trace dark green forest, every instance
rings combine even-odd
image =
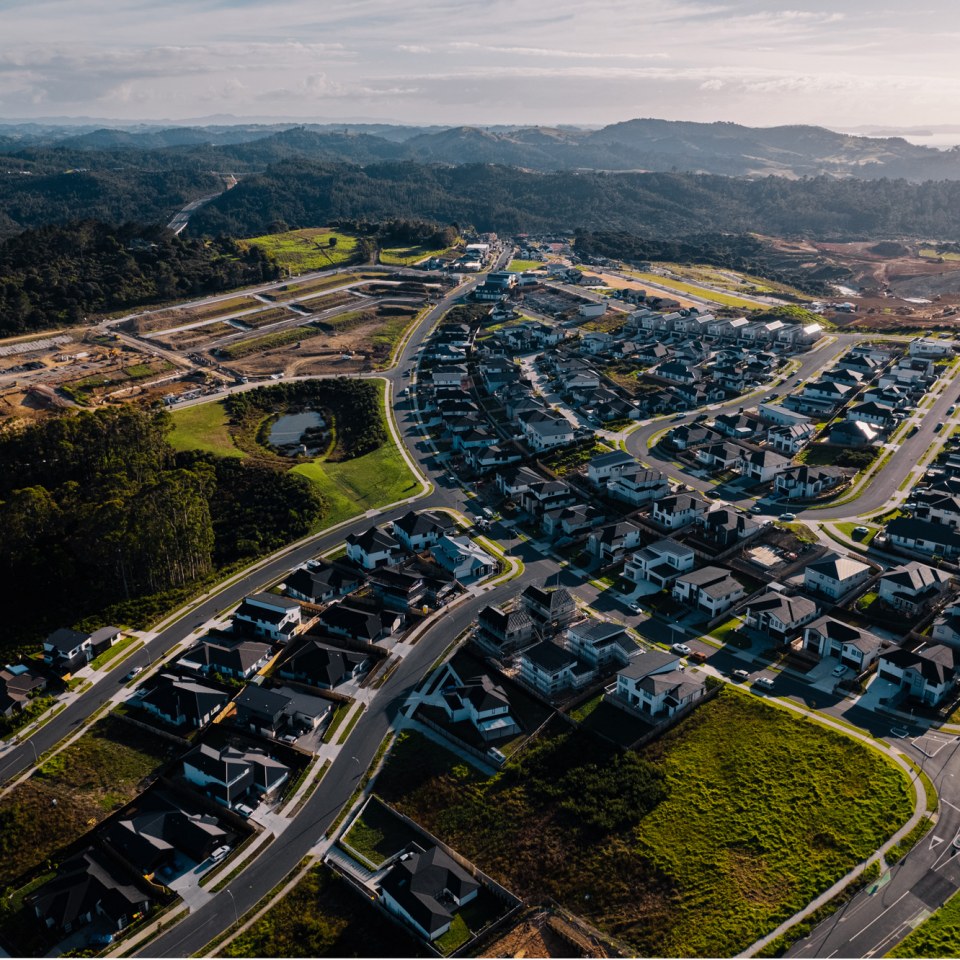
[[[115,227],[89,220],[61,226],[48,226],[24,232],[0,244],[0,337],[56,326],[83,323],[89,314],[127,309],[148,304],[204,295],[278,278],[280,269],[255,246],[245,250],[230,239],[201,240],[174,236],[162,227],[144,227],[131,224]]]
[[[168,413],[127,406],[49,419],[19,432],[8,432],[0,438],[0,579],[7,624],[0,647],[6,654],[32,644],[56,626],[116,620],[133,623],[162,611],[191,587],[222,568],[273,550],[307,533],[322,517],[324,502],[314,486],[300,475],[197,452],[175,453],[165,440],[172,425]]]
[[[910,183],[904,180],[863,180],[822,177],[796,180],[774,177],[747,179],[680,173],[532,173],[509,167],[480,164],[434,166],[405,162],[375,164],[364,168],[345,164],[312,163],[303,159],[278,163],[242,182],[200,210],[187,229],[197,234],[248,236],[264,233],[278,218],[294,229],[346,219],[385,220],[399,218],[474,225],[478,229],[509,233],[543,230],[610,230],[674,238],[696,233],[751,233],[841,239],[924,236],[960,241],[960,181]]]

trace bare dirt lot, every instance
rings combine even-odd
[[[591,939],[581,933],[563,919],[545,912],[524,919],[487,948],[480,956],[487,958],[497,957],[530,958],[542,957],[547,958],[606,957],[607,953]]]

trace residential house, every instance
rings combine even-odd
[[[700,528],[697,532],[702,540],[722,549],[732,545],[736,542],[752,536],[760,530],[760,524],[731,507],[715,507],[705,514],[698,516],[696,522]]]
[[[605,565],[615,562],[623,557],[626,553],[639,547],[641,542],[641,532],[639,527],[627,521],[621,521],[605,525],[592,531],[588,537],[587,546],[588,551],[598,559],[601,565]]]
[[[911,499],[915,505],[912,509],[915,520],[934,522],[956,530],[960,527],[960,495],[932,490],[921,492],[915,492]]]
[[[402,918],[427,940],[433,942],[449,930],[458,909],[475,898],[481,885],[464,869],[436,846],[425,849],[414,844],[413,852],[404,855],[394,863],[379,884],[381,902],[388,911]]]
[[[936,617],[933,623],[932,636],[934,640],[947,645],[960,648],[960,604],[954,603],[944,609],[942,613]]]
[[[44,642],[43,647],[44,660],[52,669],[65,673],[73,671],[85,665],[101,653],[120,640],[122,633],[118,627],[108,626],[91,633],[83,633],[67,628],[59,628],[49,635]]]
[[[744,453],[744,448],[732,441],[723,441],[699,447],[694,454],[694,459],[712,471],[724,471],[732,469],[738,466]]]
[[[248,630],[275,643],[283,643],[290,639],[296,632],[301,623],[301,606],[296,600],[270,593],[261,592],[247,596],[234,615],[234,627],[243,630]]]
[[[407,569],[383,568],[371,574],[369,582],[375,596],[385,609],[403,613],[424,607],[427,603],[428,588],[424,575]]]
[[[400,545],[395,537],[375,525],[360,534],[349,534],[346,538],[346,551],[348,558],[366,570],[371,570],[397,562],[400,556]]]
[[[217,747],[201,744],[186,754],[181,762],[184,779],[229,808],[252,797],[257,804],[261,799],[274,797],[281,786],[289,779],[290,768],[261,749],[247,748],[243,749],[228,745]]]
[[[684,493],[677,493],[653,502],[652,510],[650,519],[655,523],[669,530],[678,530],[693,522],[706,513],[709,507],[708,501],[692,494]]]
[[[279,667],[278,675],[283,678],[323,689],[333,689],[343,684],[357,679],[368,670],[371,662],[370,657],[360,652],[345,650],[317,640],[309,640],[289,656]]]
[[[104,851],[94,847],[89,847],[60,863],[56,871],[56,876],[25,897],[24,902],[42,922],[46,928],[68,934],[96,920],[102,920],[111,931],[120,931],[150,911],[153,900],[140,888],[126,869]]]
[[[866,582],[871,576],[871,568],[866,564],[852,558],[831,553],[808,565],[804,571],[804,589],[838,600]]]
[[[775,480],[775,492],[780,496],[787,499],[814,499],[841,485],[848,476],[842,468],[831,466],[816,466],[800,465],[788,469],[778,475]]]
[[[0,716],[10,717],[24,708],[32,697],[46,689],[48,682],[46,676],[26,664],[19,663],[6,665],[0,669]]]
[[[317,728],[332,712],[332,702],[286,686],[273,689],[251,684],[246,686],[234,700],[236,709],[235,722],[240,726],[274,738],[287,730],[293,735],[301,735]]]
[[[739,413],[717,415],[713,421],[712,428],[723,436],[735,440],[748,440],[760,433],[764,428],[762,421],[755,417]]]
[[[601,621],[589,617],[570,625],[566,632],[564,646],[579,659],[599,671],[626,664],[630,657],[640,652],[637,645],[628,635],[624,627],[619,624]]]
[[[824,615],[805,626],[803,637],[803,648],[822,657],[838,657],[843,664],[852,667],[859,675],[879,657],[883,646],[883,641],[870,631],[846,623]]]
[[[821,401],[835,407],[846,401],[853,391],[852,387],[846,384],[840,384],[833,381],[821,379],[817,381],[807,383],[801,391],[800,397]]]
[[[867,401],[855,405],[849,408],[846,413],[846,420],[864,422],[876,427],[881,431],[891,430],[896,424],[898,420],[892,407],[878,401]]]
[[[452,667],[447,665],[448,677],[439,687],[440,705],[451,723],[469,723],[483,741],[494,741],[519,734],[520,725],[511,713],[511,704],[505,689],[485,674],[462,681]]]
[[[465,536],[443,536],[432,548],[431,553],[434,560],[439,566],[448,571],[460,582],[472,582],[485,577],[495,572],[497,568],[497,561],[481,547]]]
[[[520,502],[523,509],[536,517],[542,516],[545,512],[577,503],[577,496],[567,483],[557,480],[539,480],[529,485],[528,489],[520,495]]]
[[[193,680],[182,678],[169,674],[161,674],[152,689],[140,691],[130,703],[158,717],[171,726],[196,728],[205,727],[223,708],[230,699],[225,692]]]
[[[886,527],[886,538],[890,545],[932,556],[938,556],[946,558],[954,558],[960,556],[960,534],[947,525],[930,521],[899,517],[889,522]]]
[[[495,479],[496,485],[501,494],[507,497],[516,497],[530,489],[531,485],[544,482],[544,478],[527,467],[521,466],[508,466],[503,469],[497,471]]]
[[[522,651],[519,656],[519,675],[522,680],[545,697],[553,698],[572,690],[579,689],[596,678],[596,670],[584,661],[579,660],[575,654],[550,640],[544,640]]]
[[[487,605],[480,612],[477,619],[478,630],[475,636],[478,641],[489,649],[497,656],[505,656],[513,653],[531,641],[534,634],[534,622],[523,608],[508,611],[499,606]]]
[[[704,444],[714,443],[722,439],[722,435],[718,432],[707,426],[700,424],[685,424],[672,429],[667,435],[667,439],[677,450],[686,450]]]
[[[564,417],[548,413],[530,413],[522,416],[519,421],[519,425],[525,439],[532,449],[537,453],[572,443],[575,438],[575,426]]]
[[[634,471],[640,466],[636,458],[623,451],[616,450],[593,457],[587,464],[587,479],[592,483],[599,486],[605,485],[607,481],[620,474]]]
[[[334,636],[341,636],[369,643],[375,643],[389,636],[401,627],[404,617],[398,612],[384,609],[375,611],[366,606],[356,606],[347,600],[330,605],[319,615],[318,625],[327,633]]]
[[[576,601],[566,588],[541,586],[532,583],[524,589],[520,596],[521,607],[528,615],[537,629],[545,631],[566,627],[577,614]]]
[[[664,589],[680,574],[694,569],[696,555],[693,549],[670,538],[666,538],[651,544],[631,555],[624,564],[623,578],[636,584],[645,581]]]
[[[768,483],[774,480],[777,475],[789,469],[792,461],[768,449],[762,450],[743,450],[738,466],[741,475],[750,479],[757,483]]]
[[[767,440],[772,449],[784,456],[793,457],[803,449],[812,439],[816,431],[811,423],[799,423],[790,425],[785,425],[769,430]]]
[[[603,521],[605,514],[596,507],[583,504],[574,504],[573,506],[560,508],[545,512],[541,519],[541,525],[544,532],[552,538],[572,537],[587,531]]]
[[[779,641],[788,642],[798,635],[804,625],[817,617],[819,611],[817,605],[810,599],[800,596],[788,596],[776,589],[770,589],[749,601],[746,610],[746,620],[747,624]]]
[[[234,641],[226,638],[222,641],[204,640],[187,651],[178,661],[178,665],[205,674],[218,675],[235,679],[246,679],[254,675],[269,662],[271,655],[271,647],[267,644],[250,641]]]
[[[607,487],[608,494],[617,499],[637,506],[668,495],[670,487],[667,476],[659,470],[642,468],[638,465],[633,471],[620,473],[609,480]]]
[[[431,372],[433,383],[439,387],[451,387],[466,391],[470,384],[469,372],[464,364],[452,364],[447,366],[435,366]]]
[[[910,341],[908,350],[910,356],[924,359],[948,357],[953,354],[955,347],[954,341],[921,337],[917,337]]]
[[[360,587],[364,579],[355,569],[335,563],[328,563],[324,561],[310,561],[304,566],[300,567],[287,576],[284,585],[285,593],[294,599],[313,604],[321,604],[352,592]]]
[[[878,677],[897,683],[906,695],[932,706],[940,704],[955,687],[960,653],[956,648],[937,643],[928,643],[913,651],[897,648],[880,654],[878,665]]]
[[[909,616],[915,616],[925,607],[937,600],[945,591],[950,581],[950,574],[915,561],[911,561],[885,571],[877,582],[877,592],[880,600]]]
[[[679,575],[674,582],[671,594],[675,600],[704,611],[712,617],[729,610],[745,593],[743,586],[726,569],[714,566],[708,566]]]
[[[879,441],[880,432],[877,428],[861,420],[844,420],[834,424],[829,430],[829,441],[832,445],[855,448],[862,448],[875,445]]]
[[[694,672],[683,670],[676,656],[658,651],[650,651],[632,659],[630,663],[618,672],[615,692],[607,699],[615,705],[626,705],[652,720],[667,718],[702,698],[706,691],[705,682]]]

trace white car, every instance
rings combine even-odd
[[[126,679],[128,680],[132,680],[142,673],[144,668],[141,666],[136,666],[129,672]]]
[[[671,645],[671,650],[676,653],[685,656],[690,655],[692,651],[690,647],[684,643],[677,642]]]
[[[221,860],[229,853],[231,849],[229,845],[223,845],[214,850],[210,857],[215,863]]]
[[[638,614],[642,612],[642,608],[639,603],[634,602],[628,605],[630,610],[634,613]]]
[[[774,686],[774,682],[773,678],[766,676],[761,676],[756,678],[754,682],[757,685],[769,689]]]
[[[832,676],[839,678],[844,676],[847,672],[847,667],[841,664],[836,667],[832,670]]]
[[[787,522],[796,521],[796,515],[792,513],[782,513],[779,519],[782,521]]]

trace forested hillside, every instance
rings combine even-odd
[[[170,428],[169,414],[127,406],[46,420],[21,432],[0,436],[0,594],[6,622],[0,648],[6,655],[21,645],[35,642],[51,629],[91,618],[98,623],[105,615],[128,622],[164,609],[178,593],[235,561],[273,550],[305,534],[321,517],[324,503],[312,483],[299,475],[194,452],[176,454],[165,440]]]
[[[293,227],[318,225],[341,219],[427,219],[442,223],[457,222],[506,233],[540,230],[603,229],[672,237],[705,232],[750,233],[827,238],[867,238],[910,235],[960,240],[960,182],[948,181],[913,184],[903,181],[816,178],[796,181],[775,177],[752,180],[693,174],[530,173],[513,168],[487,165],[427,166],[410,163],[379,164],[366,167],[287,161],[246,179],[199,211],[188,228],[197,234],[249,236],[263,233],[278,219]]]
[[[87,221],[61,226],[48,226],[35,231],[27,231],[0,244],[0,337],[56,326],[83,323],[88,314],[120,310],[153,303],[213,293],[278,277],[280,269],[257,248],[242,249],[230,239],[202,240],[175,236],[160,227],[146,228],[134,225],[114,227],[98,222]]]

